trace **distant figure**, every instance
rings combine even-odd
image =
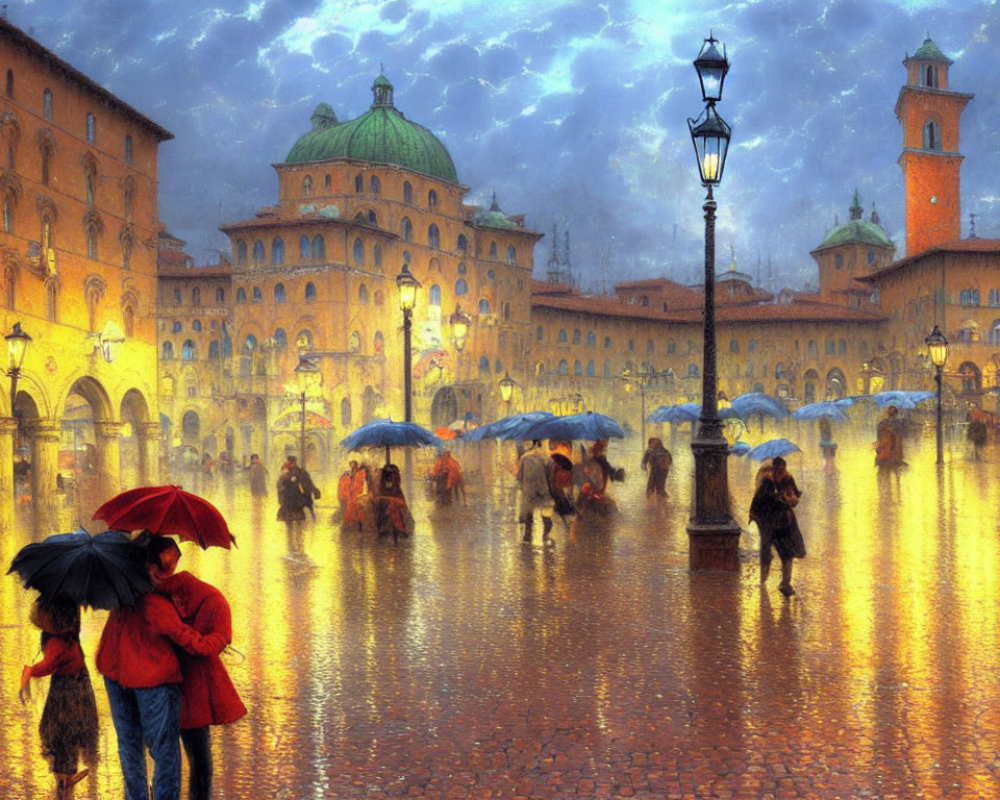
[[[831,420],[827,417],[821,417],[818,424],[820,439],[819,443],[823,457],[828,459],[832,458],[836,455],[837,445],[833,440]]]
[[[358,469],[358,462],[355,460],[350,460],[348,469],[343,472],[338,481],[337,497],[338,503],[338,510],[331,521],[335,522],[344,520],[348,503],[350,499],[352,489],[353,479]]]
[[[672,464],[672,457],[659,438],[651,437],[648,441],[648,447],[644,454],[641,464],[642,471],[648,471],[648,477],[646,489],[647,498],[654,494],[662,497],[666,496],[665,484]]]
[[[618,512],[618,505],[607,490],[608,481],[625,481],[625,472],[623,468],[616,468],[611,465],[606,456],[608,440],[604,439],[595,442],[590,448],[588,461],[584,465],[585,482],[581,488],[578,505],[583,509],[604,515]]]
[[[73,794],[73,786],[89,774],[89,769],[76,770],[81,759],[91,768],[96,763],[98,746],[98,720],[95,696],[79,640],[80,619],[79,608],[70,601],[64,603],[39,597],[31,610],[31,622],[41,630],[42,661],[23,668],[20,686],[22,694],[30,697],[30,679],[51,676],[39,728],[43,752],[57,781],[57,800],[69,800]]]
[[[391,463],[386,465],[380,470],[379,484],[373,499],[375,521],[379,537],[391,535],[395,545],[400,537],[408,537],[412,528],[412,519],[401,486],[401,476],[397,466]]]
[[[875,465],[881,469],[889,469],[898,472],[901,467],[906,465],[903,452],[903,422],[898,416],[898,408],[893,405],[889,405],[886,416],[878,423],[875,447],[876,452]]]
[[[460,464],[450,451],[445,449],[436,458],[428,475],[435,482],[435,498],[438,505],[450,505],[452,501],[461,499],[465,505],[464,483],[461,472]]]
[[[517,477],[520,487],[520,510],[519,521],[523,526],[522,541],[530,543],[532,538],[535,511],[539,511],[543,524],[543,541],[547,540],[553,525],[551,514],[555,502],[551,489],[551,460],[544,457],[541,451],[541,441],[535,440],[519,459]]]
[[[255,453],[250,456],[250,464],[248,476],[250,492],[253,498],[264,498],[267,494],[267,482],[268,470],[263,464],[258,454]]]

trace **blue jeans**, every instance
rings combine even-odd
[[[166,684],[146,689],[128,689],[105,677],[105,684],[118,743],[119,757],[125,784],[125,800],[150,800],[144,746],[148,748],[154,763],[153,788],[153,800],[179,800],[181,783],[181,765],[179,732],[180,684]]]

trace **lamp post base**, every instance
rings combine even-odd
[[[689,539],[689,569],[736,572],[740,570],[739,547],[740,528],[731,521],[716,523],[699,523],[692,520],[687,527]]]

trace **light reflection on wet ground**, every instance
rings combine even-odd
[[[231,601],[236,635],[229,670],[251,712],[244,721],[214,731],[218,798],[465,797],[998,797],[1000,714],[995,708],[1000,661],[995,621],[998,573],[996,447],[975,463],[957,441],[938,480],[932,435],[908,443],[908,467],[897,486],[876,480],[868,432],[852,442],[844,429],[835,463],[820,459],[814,429],[790,425],[764,434],[787,435],[804,447],[788,461],[805,494],[798,510],[810,555],[796,566],[797,596],[788,602],[778,593],[776,576],[763,592],[758,585],[755,533],[742,536],[743,571],[737,575],[689,574],[686,535],[692,465],[686,430],[670,444],[676,458],[665,504],[647,503],[637,441],[611,444],[610,459],[630,471],[626,484],[615,486],[624,516],[614,524],[554,527],[555,546],[522,545],[515,521],[512,447],[455,448],[460,461],[480,478],[469,486],[468,506],[434,510],[417,482],[408,493],[418,523],[415,537],[401,546],[329,525],[330,506],[303,533],[304,558],[287,558],[291,544],[270,500],[254,509],[241,482],[210,494],[232,521],[240,547],[230,552],[185,547],[181,565],[223,589]],[[37,654],[37,632],[26,623],[31,597],[10,577],[0,582],[0,672],[5,703],[0,706],[0,796],[36,798],[51,792],[51,779],[38,753],[37,724],[44,692],[25,710],[15,701],[20,666]],[[95,681],[102,718],[102,765],[78,788],[78,798],[121,796],[116,751],[102,684]],[[744,527],[755,465],[733,457],[729,469],[737,520]],[[82,642],[91,662],[105,614],[86,614]],[[22,534],[0,540],[5,565],[27,538]],[[334,495],[335,476],[324,477],[324,498]],[[424,470],[428,455],[417,454],[413,471]]]

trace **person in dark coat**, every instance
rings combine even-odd
[[[251,496],[255,498],[264,498],[267,494],[267,479],[268,471],[260,459],[259,455],[255,453],[250,456],[250,464],[248,477]]]
[[[391,535],[395,544],[400,537],[408,537],[412,526],[412,518],[402,490],[400,472],[397,466],[391,463],[385,465],[380,472],[379,481],[373,501],[373,507],[378,535],[383,536]]]
[[[315,514],[312,510],[313,500],[320,498],[320,492],[313,482],[308,472],[300,467],[295,456],[289,456],[282,468],[281,474],[277,483],[277,489],[279,504],[277,519],[289,523],[305,520],[305,509],[310,509],[315,520]]]
[[[51,676],[49,688],[39,727],[43,752],[57,781],[57,800],[69,800],[73,793],[73,786],[89,774],[89,769],[77,770],[80,759],[91,769],[96,763],[98,746],[98,720],[95,696],[79,640],[80,616],[78,607],[69,600],[65,602],[40,597],[36,600],[31,613],[31,622],[41,629],[42,660],[23,668],[20,687],[22,694],[30,695],[30,679]]]
[[[672,457],[659,438],[651,437],[648,441],[648,447],[643,456],[641,467],[643,471],[648,471],[648,477],[646,489],[647,498],[654,494],[661,497],[666,496],[665,484],[672,464]]]
[[[778,589],[787,597],[794,595],[795,591],[791,584],[793,560],[806,556],[804,541],[793,510],[802,493],[796,485],[793,476],[787,472],[785,459],[778,457],[772,460],[771,465],[762,467],[757,476],[758,485],[751,503],[749,516],[751,521],[757,523],[761,538],[760,557],[761,584],[767,583],[772,557],[772,545],[778,552],[782,567],[782,579]]]
[[[213,769],[209,726],[229,724],[241,719],[247,712],[218,654],[194,656],[181,652],[180,657],[182,675],[180,713],[180,736],[189,764],[189,800],[210,800]],[[151,570],[151,579],[157,591],[170,599],[182,620],[202,635],[219,634],[228,644],[232,638],[231,611],[225,596],[216,588],[185,571],[175,572],[181,553],[176,543],[168,537],[153,537],[149,547],[160,552],[157,566]]]

